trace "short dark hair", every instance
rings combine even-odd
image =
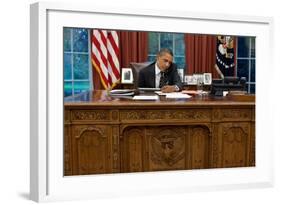
[[[171,54],[169,55],[173,56],[173,53],[171,49],[167,48],[163,48],[158,51],[157,56],[161,56],[165,54],[166,53]]]

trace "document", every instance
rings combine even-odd
[[[198,94],[198,91],[196,90],[182,90],[184,91],[180,91],[184,94],[188,94],[193,95]]]
[[[172,93],[168,93],[166,94],[166,98],[173,98],[182,99],[191,98],[191,96],[187,94],[185,94],[178,92],[174,92]]]
[[[190,98],[193,96],[190,96],[190,95],[179,92],[165,93],[164,93],[161,91],[155,91],[155,93],[161,96],[162,95],[166,96],[166,98]]]
[[[164,93],[161,91],[155,91],[156,94],[161,95],[166,95],[168,93]]]
[[[208,94],[208,92],[207,91],[203,91],[191,90],[182,90],[184,91],[180,91],[182,92],[180,93],[193,95],[204,94]]]
[[[136,95],[138,96],[134,96],[133,99],[134,100],[158,100],[158,96],[156,95],[150,96],[152,95]]]

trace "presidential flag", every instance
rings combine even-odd
[[[91,31],[91,43],[92,47],[91,54],[91,58],[93,66],[99,74],[102,84],[105,89],[112,89],[120,80],[120,75],[119,52],[119,43],[118,36],[116,31],[102,30],[97,30],[95,29]]]
[[[234,76],[234,70],[235,66],[234,59],[234,51],[233,44],[234,40],[233,37],[229,36],[218,36],[217,38],[216,57],[216,64],[215,66],[219,74],[222,76],[221,74],[223,74],[223,76]]]

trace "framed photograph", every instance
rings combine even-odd
[[[179,75],[182,82],[184,81],[184,69],[179,69],[177,70]]]
[[[126,84],[132,84],[134,79],[133,80],[133,75],[132,68],[122,68],[121,71],[122,71],[121,74],[122,72],[121,77],[121,83]]]
[[[198,82],[202,83],[204,81],[203,76],[204,78],[203,74],[193,74],[193,77],[196,82],[197,85]]]
[[[196,76],[190,75],[186,75],[185,78],[185,82],[189,85],[196,85],[197,84],[197,80]]]
[[[30,26],[31,69],[30,76],[31,80],[30,85],[30,122],[31,126],[30,133],[30,198],[35,201],[45,201],[68,200],[127,196],[151,194],[178,193],[197,191],[209,191],[225,189],[235,189],[257,187],[270,187],[273,183],[272,170],[273,164],[272,160],[273,138],[270,112],[266,112],[273,101],[271,96],[267,96],[267,90],[275,90],[270,88],[271,84],[263,80],[271,78],[272,72],[268,72],[267,68],[272,69],[272,19],[264,17],[241,16],[197,13],[193,12],[131,9],[105,7],[101,8],[91,4],[83,4],[53,3],[39,2],[31,5]],[[249,158],[255,158],[256,166],[218,169],[183,170],[159,172],[133,173],[127,174],[121,173],[111,174],[64,176],[64,155],[69,156],[64,151],[65,144],[73,143],[73,141],[64,141],[65,130],[63,126],[68,126],[74,116],[79,130],[73,129],[71,133],[75,133],[76,139],[82,134],[93,131],[102,132],[98,130],[105,127],[104,123],[119,116],[116,112],[105,114],[103,108],[96,114],[88,113],[86,108],[82,115],[72,114],[64,112],[64,78],[63,67],[64,63],[63,46],[64,27],[77,28],[99,28],[111,30],[121,30],[167,32],[231,35],[256,37],[256,81],[259,85],[256,91],[256,96],[264,96],[261,103],[260,97],[257,97],[256,120],[256,127],[250,127],[252,122],[240,123],[248,128],[241,130],[241,134],[249,135],[256,132],[255,144],[255,151],[251,152],[255,156],[243,155]],[[87,128],[79,124],[81,118],[105,119],[95,128]],[[122,81],[132,82],[132,72],[125,68],[122,74]],[[211,157],[218,161],[222,160],[214,152]],[[164,146],[157,146],[169,149],[172,144],[165,142]],[[138,113],[134,112],[127,116],[135,119]],[[232,111],[230,111],[223,116],[229,120]],[[117,127],[114,132],[108,131],[113,136],[120,131]],[[182,116],[188,117],[190,113],[185,114],[180,113],[174,116]],[[218,130],[223,132],[223,126],[227,127],[231,123],[226,123]],[[114,146],[110,147],[113,151],[118,143],[113,140]],[[237,147],[242,149],[238,143],[229,148]],[[209,115],[202,112],[197,117]],[[250,117],[245,111],[242,116]],[[153,115],[156,119],[162,113]],[[70,119],[65,125],[63,119]],[[194,82],[194,79],[187,79],[188,82]],[[94,146],[99,142],[91,141]],[[243,149],[251,149],[248,147],[243,145]],[[240,113],[235,113],[237,117]],[[110,160],[114,160],[114,155]],[[171,121],[176,122],[173,118]]]
[[[205,73],[203,74],[204,84],[207,85],[211,85],[212,81],[212,74],[210,73]]]

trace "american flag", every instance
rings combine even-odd
[[[119,54],[119,45],[118,36],[116,31],[100,30],[91,30],[91,43],[92,47],[91,56],[92,63],[95,69],[96,69],[100,76],[101,81],[105,89],[112,89],[120,79],[120,75]]]

